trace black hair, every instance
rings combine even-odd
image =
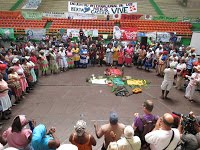
[[[22,127],[19,116],[18,116],[13,120],[12,127],[12,132],[21,132],[22,128]]]

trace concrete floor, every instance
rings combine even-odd
[[[87,131],[94,135],[96,139],[93,125],[96,120],[99,125],[101,125],[108,122],[109,113],[112,111],[116,111],[118,113],[120,121],[121,122],[127,125],[131,125],[133,121],[135,112],[142,113],[142,105],[143,101],[149,99],[153,100],[155,105],[154,108],[153,113],[161,116],[165,113],[174,111],[187,114],[192,110],[195,114],[200,115],[200,101],[199,92],[195,92],[195,103],[191,103],[184,98],[184,91],[177,91],[174,87],[169,94],[170,100],[160,100],[161,91],[160,86],[163,79],[155,75],[155,72],[146,72],[143,70],[139,70],[134,67],[130,68],[125,68],[125,75],[129,75],[137,79],[145,79],[151,82],[148,88],[144,89],[142,93],[128,97],[118,97],[113,94],[110,87],[103,85],[93,85],[86,83],[86,79],[93,74],[97,75],[102,75],[106,67],[90,67],[85,69],[70,70],[66,72],[45,77],[41,77],[37,86],[20,104],[12,108],[12,118],[17,115],[21,114],[25,114],[28,118],[36,120],[37,124],[41,123],[45,124],[47,128],[56,127],[56,133],[62,143],[69,143],[68,139],[70,135],[74,130],[74,126],[77,120],[83,118],[87,123]],[[99,150],[102,144],[103,138],[99,140],[97,138],[97,145],[93,150]],[[8,121],[4,122],[4,126],[1,132],[9,126],[11,125],[12,119]]]

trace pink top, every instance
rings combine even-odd
[[[8,89],[8,85],[7,82],[2,79],[0,82],[0,89],[1,91],[7,89]],[[7,90],[2,93],[0,93],[0,97],[3,97],[8,94],[8,90]]]
[[[73,56],[73,52],[71,51],[66,51],[67,57],[72,57]]]
[[[37,56],[32,56],[31,55],[30,60],[35,64],[34,69],[38,69],[38,61],[36,57]]]
[[[133,53],[133,47],[129,48],[128,46],[125,52],[130,55],[134,54]]]
[[[8,144],[10,147],[14,147],[19,149],[22,148],[26,148],[29,143],[29,139],[27,139],[31,136],[32,132],[30,129],[22,129],[22,131],[18,133],[16,132],[12,132],[12,128],[11,127],[9,128],[5,131],[4,132],[2,136],[8,143]]]

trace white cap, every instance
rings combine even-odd
[[[58,149],[57,147],[57,150],[78,150],[78,147],[72,144],[65,144],[61,145]]]

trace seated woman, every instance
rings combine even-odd
[[[55,128],[51,128],[47,133],[47,131],[46,127],[42,124],[41,124],[37,126],[36,126],[33,131],[31,144],[34,149],[35,150],[55,150],[60,146],[60,142],[56,135],[55,134],[55,130],[56,132]]]
[[[95,146],[96,145],[96,141],[92,135],[86,132],[85,133],[86,126],[86,122],[82,120],[78,120],[80,121],[77,121],[76,126],[74,127],[76,132],[71,134],[69,140],[70,142],[78,147],[78,150],[92,150],[92,146]]]
[[[29,144],[31,140],[32,135],[32,131],[29,129],[23,128],[29,123],[24,115],[20,115],[16,117],[15,118],[13,121],[12,126],[7,129],[7,130],[3,132],[3,138],[7,143],[9,147],[13,147],[19,149],[28,150],[32,150],[32,148]]]

